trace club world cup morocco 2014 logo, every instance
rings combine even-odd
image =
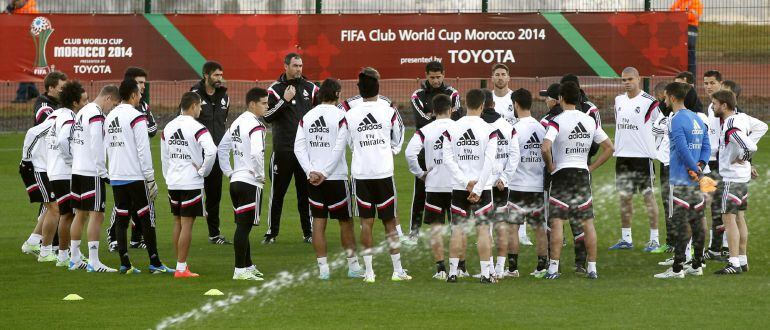
[[[46,57],[46,46],[49,38],[54,31],[50,20],[44,17],[36,17],[32,22],[30,26],[30,34],[33,40],[36,52],[33,70],[33,74],[39,76],[44,76],[53,70],[53,66],[48,65]]]

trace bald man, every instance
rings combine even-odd
[[[615,139],[616,175],[616,187],[620,202],[621,232],[621,239],[610,250],[633,249],[633,243],[631,229],[631,222],[633,215],[633,195],[639,193],[643,195],[650,227],[650,238],[644,249],[645,252],[650,252],[660,247],[658,235],[658,208],[654,194],[654,184],[655,176],[653,162],[657,155],[655,139],[653,132],[653,124],[659,114],[658,103],[654,97],[641,90],[639,72],[634,67],[626,67],[622,73],[622,82],[625,92],[615,98],[615,112],[616,124]]]

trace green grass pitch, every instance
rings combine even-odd
[[[454,328],[533,328],[552,327],[645,328],[762,327],[770,306],[769,245],[770,232],[767,225],[770,203],[767,193],[770,156],[770,142],[763,140],[755,160],[762,176],[751,185],[750,206],[747,217],[751,234],[749,253],[750,273],[732,277],[718,277],[712,274],[722,263],[709,263],[704,277],[679,280],[654,280],[652,275],[665,269],[655,264],[667,256],[642,253],[641,248],[649,233],[641,198],[635,198],[634,231],[636,247],[633,251],[610,252],[606,249],[620,236],[618,204],[614,189],[613,161],[607,164],[594,175],[595,210],[599,244],[598,268],[601,279],[590,281],[573,275],[571,246],[563,251],[564,276],[558,281],[537,280],[527,276],[516,279],[506,279],[496,285],[482,286],[472,279],[452,285],[431,279],[434,267],[425,238],[417,247],[402,250],[403,264],[414,278],[411,282],[389,282],[391,267],[387,253],[375,255],[376,284],[369,285],[345,277],[346,265],[333,271],[331,282],[315,280],[315,257],[311,245],[303,243],[297,214],[294,189],[290,188],[286,199],[278,244],[267,246],[259,244],[266,227],[267,198],[263,203],[263,225],[252,230],[253,259],[266,276],[266,283],[283,271],[296,275],[311,270],[311,277],[274,290],[247,291],[256,283],[232,281],[233,247],[208,244],[205,220],[199,218],[195,226],[189,263],[201,278],[176,280],[169,276],[143,274],[132,276],[65,271],[50,264],[38,264],[33,257],[20,253],[20,245],[33,228],[37,207],[28,203],[17,171],[23,134],[0,134],[0,186],[4,187],[0,204],[2,227],[0,234],[0,281],[2,288],[0,307],[4,328],[27,328],[44,325],[59,328],[154,328],[169,317],[181,315],[233,294],[250,297],[199,319],[194,317],[177,326],[203,328],[424,328],[431,327]],[[161,182],[157,211],[157,224],[160,255],[166,265],[175,266],[171,241],[172,220],[166,200],[165,184]],[[402,153],[395,157],[399,213],[403,228],[408,227],[413,181]],[[228,190],[225,182],[222,204],[222,232],[231,238],[234,229]],[[524,276],[535,267],[534,247],[522,247],[520,268]],[[331,256],[340,254],[338,227],[331,222],[327,232]],[[148,263],[145,250],[130,250],[134,264],[145,271]],[[468,262],[470,273],[478,272],[478,259],[473,245],[469,243]],[[116,254],[108,253],[103,242],[101,257],[106,264],[115,267],[119,264]],[[202,294],[212,288],[223,290],[225,297],[207,297]],[[159,178],[159,148],[155,137],[153,151]],[[81,301],[61,301],[70,292],[86,298]],[[376,239],[384,239],[382,226],[376,226]]]

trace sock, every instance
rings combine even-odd
[[[692,259],[691,251],[692,247],[692,242],[690,239],[690,241],[686,247],[685,254],[685,260],[688,261]]]
[[[47,245],[49,246],[42,246],[41,249],[40,256],[45,257],[49,255],[53,252],[53,248],[52,245]]]
[[[558,273],[559,267],[559,260],[555,260],[551,259],[549,265],[548,269],[548,273],[549,273],[553,274]]]
[[[249,235],[252,227],[251,223],[241,221],[236,223],[236,228],[233,237],[233,245],[235,253],[235,267],[241,269],[245,269],[251,265],[250,260],[250,250]]]
[[[187,263],[185,262],[177,262],[176,269],[176,271],[184,272],[187,268]]]
[[[450,266],[449,275],[457,275],[458,273],[458,268],[459,258],[451,258],[450,256],[449,261]]]
[[[725,234],[724,233],[723,238],[722,247],[724,248],[728,247],[727,235]]]
[[[659,242],[659,230],[657,229],[650,229],[650,241]]]
[[[349,270],[352,271],[357,272],[361,270],[361,267],[358,261],[357,256],[352,256],[354,257],[349,257],[347,258],[348,266]]]
[[[705,246],[710,247],[712,247],[713,246],[712,244],[714,236],[714,232],[713,229],[710,229],[709,232],[709,241],[707,245]],[[711,250],[710,248],[708,249]],[[725,234],[724,236],[726,236]]]
[[[498,256],[497,258],[497,262],[495,268],[495,272],[498,274],[502,274],[504,271],[506,260],[507,260],[505,256]]]
[[[484,277],[489,277],[490,275],[489,268],[490,262],[488,261],[480,261],[481,272],[481,276]]]
[[[537,257],[538,261],[537,265],[536,270],[540,271],[546,269],[547,267],[548,260],[547,256],[539,256]]]
[[[328,274],[329,272],[329,266],[327,262],[327,257],[319,257],[321,258],[317,258],[317,265],[318,263],[320,273],[324,273]]]
[[[527,235],[526,230],[526,224],[519,226],[519,229],[518,233],[519,237],[525,237]]]
[[[466,260],[459,260],[458,265],[458,269],[464,271],[462,272],[467,272],[465,261]]]
[[[99,241],[89,241],[88,244],[88,248],[89,262],[93,265],[101,265],[98,254],[99,245]]]
[[[740,265],[741,266],[746,266],[748,263],[747,255],[739,255],[738,257]]]
[[[41,244],[42,238],[42,236],[38,234],[32,233],[27,240],[26,243],[30,245],[34,245]]]
[[[401,225],[397,223],[396,228],[398,236],[398,237],[402,237],[404,236]]]
[[[587,272],[589,273],[598,271],[596,269],[596,262],[589,262],[591,261],[587,262],[588,267],[587,268]]]
[[[152,225],[149,213],[148,213],[141,217],[142,234],[150,261],[150,264],[156,267],[162,266],[159,256],[157,247],[156,232],[156,228]],[[150,212],[154,212],[151,204]]]
[[[67,259],[69,256],[69,250],[65,250],[59,249],[58,254],[58,261],[62,262],[63,261],[67,260]]]
[[[729,257],[729,259],[728,260],[730,265],[734,267],[740,267],[740,258],[738,257]]]
[[[513,271],[517,270],[518,266],[518,254],[510,254],[509,252],[508,257],[508,261],[509,271],[513,272]]]
[[[490,274],[495,274],[495,268],[494,257],[492,256],[491,255],[488,261],[489,262],[488,266],[490,269]]]
[[[76,262],[80,260],[81,258],[81,254],[80,247],[81,241],[79,240],[72,240],[71,239],[70,244],[71,258],[70,256],[71,261]]]
[[[127,236],[127,228],[129,224],[129,220],[125,217],[120,217],[116,216],[116,224],[115,222],[116,230],[117,250],[119,255],[121,267],[128,269],[132,267],[128,253]]]
[[[621,238],[624,242],[631,243],[632,243],[632,229],[630,228],[621,228],[621,234],[622,234]]]
[[[372,255],[364,255],[363,258],[365,266],[365,271],[367,275],[372,275],[374,274],[372,266]]]
[[[437,271],[437,273],[442,271],[446,272],[446,268],[445,265],[444,260],[439,260],[441,261],[436,261]]]
[[[394,272],[399,274],[403,272],[403,269],[401,264],[400,253],[395,253],[397,254],[391,254],[391,256],[393,267]]]

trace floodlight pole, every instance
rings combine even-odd
[[[650,77],[644,77],[643,80],[643,90],[648,93],[650,92]],[[646,12],[650,12],[651,10],[651,1],[653,0],[645,0],[644,3],[644,11]]]
[[[483,13],[487,13],[488,11],[488,0],[481,0],[481,12]],[[487,88],[487,81],[486,79],[482,79],[480,82],[480,88]]]

